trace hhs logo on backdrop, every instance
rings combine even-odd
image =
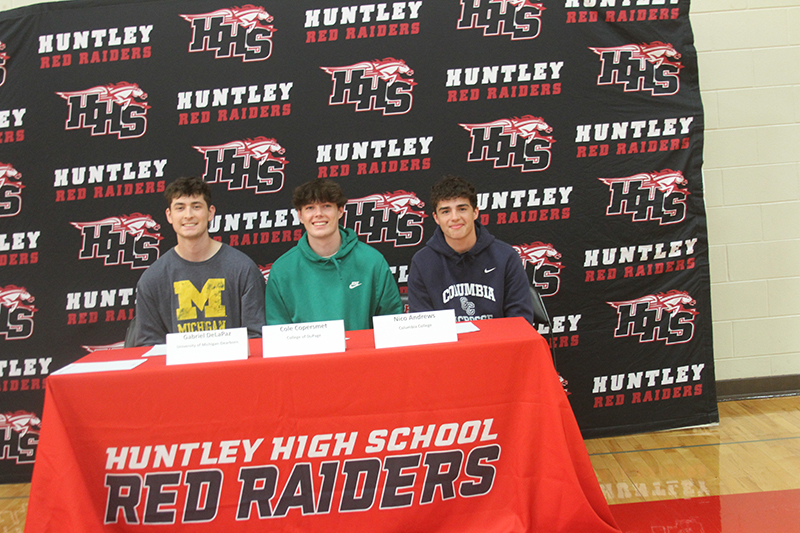
[[[347,66],[333,67],[319,67],[331,76],[333,84],[329,105],[355,104],[356,112],[381,110],[385,116],[409,113],[413,105],[413,87],[417,83],[410,77],[415,73],[402,59],[386,58],[382,60],[364,61]]]
[[[681,54],[677,52],[671,44],[656,41],[651,43],[632,44],[609,48],[600,48],[590,47],[590,49],[600,56],[601,66],[601,72],[597,81],[597,85],[610,85],[615,84],[624,85],[624,92],[649,91],[653,96],[674,95],[679,91],[680,87],[679,71],[683,68],[681,64],[675,60],[680,59]]]
[[[461,15],[457,24],[457,30],[483,29],[483,36],[511,35],[512,40],[534,39],[539,36],[541,28],[541,14],[545,9],[542,3],[535,3],[528,0],[461,0]]]
[[[609,187],[611,195],[606,211],[606,216],[623,215],[632,215],[632,222],[658,221],[660,226],[678,223],[684,220],[686,213],[686,197],[691,193],[684,187],[689,184],[680,171],[666,169],[658,172],[641,173],[626,177],[614,178],[597,178]]]
[[[696,301],[686,291],[671,290],[665,293],[651,294],[632,300],[626,301],[606,302],[618,311],[618,323],[614,333],[615,338],[638,336],[640,343],[658,341],[664,341],[668,345],[688,342],[693,338],[694,330],[694,319],[699,313],[694,309],[688,308],[696,306]]]
[[[34,326],[33,315],[38,310],[33,304],[35,299],[26,288],[13,285],[0,287],[0,338],[7,340],[20,340],[29,338],[33,332]]]
[[[349,200],[345,207],[343,224],[353,229],[358,235],[367,237],[366,242],[371,244],[383,242],[391,242],[396,247],[414,246],[421,243],[424,235],[423,223],[426,216],[424,212],[420,210],[425,205],[414,192],[399,190],[393,193],[375,194],[364,197]]]
[[[523,172],[543,171],[549,167],[551,159],[550,149],[555,140],[550,134],[553,129],[542,118],[528,115],[518,118],[507,118],[481,124],[459,124],[466,130],[470,132],[472,143],[467,159],[468,162],[492,161],[494,168],[518,167]]]
[[[203,14],[179,15],[191,24],[193,32],[188,52],[201,52],[214,51],[216,59],[239,57],[245,62],[266,60],[272,55],[272,38],[275,28],[270,23],[274,18],[262,7],[247,4],[241,7],[226,8]]]
[[[0,162],[0,218],[5,217],[13,217],[20,213],[22,205],[21,191],[25,187],[20,180],[22,176],[12,165]]]
[[[124,264],[130,265],[131,269],[145,269],[158,259],[160,252],[158,246],[159,242],[162,238],[157,232],[161,226],[153,220],[151,216],[138,213],[129,215],[115,216],[92,222],[70,222],[70,224],[79,230],[82,236],[82,245],[79,255],[79,260],[103,259],[105,267]]]
[[[114,84],[93,87],[86,90],[56,93],[68,102],[69,112],[65,127],[66,130],[89,128],[92,136],[116,134],[119,139],[138,138],[145,134],[147,127],[147,111],[150,106],[146,103],[147,95],[136,83],[121,82]]]
[[[228,190],[236,190],[251,189],[257,194],[280,192],[284,183],[284,170],[287,160],[282,155],[286,150],[274,139],[261,136],[254,139],[234,141],[222,145],[210,146],[193,146],[197,151],[205,155],[206,169],[202,178],[208,183],[227,183]]]

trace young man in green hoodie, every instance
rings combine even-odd
[[[372,316],[402,313],[402,306],[397,286],[385,259],[378,251],[359,241],[354,231],[339,225],[347,200],[338,184],[328,179],[316,179],[297,187],[293,194],[293,204],[306,231],[298,244],[275,261],[271,268],[266,289],[266,320],[268,325],[344,319],[345,330],[372,329]]]

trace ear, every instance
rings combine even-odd
[[[479,215],[479,211],[476,207],[474,210],[474,215],[473,220],[477,220]]]
[[[338,219],[340,219],[343,217],[344,211],[344,206],[342,206],[338,208],[339,215],[338,213]]]
[[[209,222],[214,218],[216,210],[214,205],[211,205],[209,208],[209,215],[208,220]]]
[[[432,214],[433,218],[437,225],[439,225],[439,223],[437,215],[435,211]]]
[[[171,211],[169,207],[165,210],[166,217],[169,224],[170,224],[174,223],[172,222]]]

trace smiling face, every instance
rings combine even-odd
[[[460,254],[472,248],[476,242],[475,222],[479,213],[477,208],[473,208],[468,198],[463,197],[443,200],[439,201],[433,214],[434,219],[441,229],[448,245]]]
[[[344,207],[338,207],[334,202],[317,202],[302,206],[299,210],[298,215],[307,232],[310,241],[326,241],[332,239],[338,239],[339,220],[343,215],[344,211]]]
[[[173,227],[179,240],[193,240],[201,238],[208,235],[208,225],[213,218],[215,213],[215,206],[209,206],[202,195],[194,196],[180,196],[172,200],[170,206],[166,211],[167,220]]]

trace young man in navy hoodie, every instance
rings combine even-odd
[[[496,239],[478,222],[477,193],[472,184],[457,176],[446,176],[432,187],[430,204],[438,227],[430,240],[413,256],[408,279],[409,306],[410,312],[455,309],[457,321],[465,321],[520,316],[532,323],[533,313],[529,284],[519,256],[511,246]]]

